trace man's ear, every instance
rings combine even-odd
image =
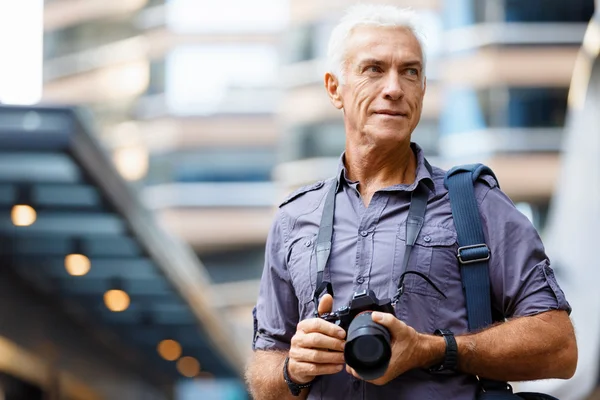
[[[338,78],[331,73],[327,72],[324,78],[324,84],[331,102],[337,109],[343,109],[343,102],[339,92],[340,87]]]

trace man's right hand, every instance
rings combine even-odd
[[[288,374],[293,381],[299,384],[309,383],[317,376],[337,373],[343,369],[345,364],[343,351],[344,341],[346,334],[344,330],[332,323],[319,318],[312,318],[301,321],[297,326],[297,330],[291,341],[291,346],[289,352]],[[325,294],[320,301],[318,307],[319,315],[332,311],[333,299],[329,294]]]

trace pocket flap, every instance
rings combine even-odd
[[[427,247],[438,246],[449,246],[454,245],[457,241],[457,237],[456,232],[444,227],[430,224],[424,224],[416,240],[416,244]],[[398,238],[406,242],[406,222],[404,222],[399,226],[398,233]]]

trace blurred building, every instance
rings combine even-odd
[[[576,62],[569,92],[567,121],[557,186],[552,198],[546,231],[546,246],[557,277],[573,309],[571,316],[577,337],[579,353],[577,369],[574,377],[569,380],[551,380],[523,383],[522,388],[527,391],[546,391],[564,400],[600,399],[600,295],[595,284],[600,278],[600,271],[597,267],[597,249],[600,242],[596,232],[600,223],[600,112],[600,3],[596,0],[596,11],[588,27]],[[594,395],[587,397],[595,389]]]
[[[43,104],[61,104],[81,106],[91,111],[94,120],[88,131],[108,153],[121,176],[129,182],[128,188],[138,195],[162,227],[187,242],[204,262],[195,261],[198,270],[188,277],[213,284],[210,288],[196,288],[211,316],[215,313],[219,318],[200,319],[202,329],[225,329],[205,342],[201,331],[194,347],[192,330],[183,334],[181,324],[173,323],[172,330],[185,336],[188,352],[207,352],[206,346],[213,346],[202,361],[199,353],[193,354],[200,362],[202,376],[239,379],[244,360],[235,357],[250,351],[251,308],[256,296],[262,266],[263,248],[276,191],[271,181],[271,172],[276,162],[278,132],[275,119],[278,101],[279,37],[288,19],[287,2],[276,0],[250,2],[231,0],[218,2],[177,0],[165,1],[142,0],[106,1],[49,0],[44,2]],[[149,323],[147,313],[127,310],[111,323],[121,324],[121,333],[130,334]],[[132,306],[136,298],[164,294],[164,283],[139,282],[134,285],[139,293],[130,293]],[[141,346],[157,358],[158,335],[147,332]],[[223,360],[223,366],[211,365],[212,350]],[[182,377],[190,375],[177,370],[175,361],[166,368]],[[34,116],[16,118],[21,127]],[[18,184],[18,178],[6,178],[9,184]],[[177,314],[180,304],[169,312],[164,313]],[[90,289],[99,292],[102,282]],[[183,296],[183,308],[190,301]],[[226,341],[227,349],[219,347]]]
[[[245,358],[231,344],[236,339],[221,315],[214,310],[209,279],[194,253],[179,241],[159,227],[152,216],[142,206],[137,195],[120,176],[96,138],[86,115],[69,108],[56,107],[0,106],[0,321],[0,397],[11,400],[74,399],[132,399],[165,400],[174,398],[177,383],[184,378],[218,378],[239,379]]]
[[[137,188],[145,204],[165,228],[191,245],[201,259],[213,285],[213,304],[231,324],[234,346],[244,352],[250,351],[251,325],[251,307],[256,297],[266,238],[276,191],[270,177],[277,155],[278,130],[275,117],[279,100],[279,37],[288,19],[287,2],[278,0],[244,1],[153,0],[93,1],[54,0],[45,2],[44,102],[84,105],[91,110],[99,127],[97,131],[122,175]]]
[[[568,93],[576,59],[588,24],[594,11],[594,0],[577,0],[523,1],[501,0],[475,1],[469,0],[449,1],[443,2],[444,46],[446,53],[439,69],[443,71],[444,96],[440,122],[440,153],[446,165],[477,161],[486,163],[496,172],[503,190],[531,217],[538,228],[543,229],[549,201],[555,187],[559,163],[559,154],[563,140]]]

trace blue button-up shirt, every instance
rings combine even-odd
[[[315,307],[312,301],[316,282],[316,265],[314,251],[325,195],[331,185],[339,182],[339,189],[335,199],[334,229],[331,254],[325,272],[325,279],[332,283],[334,294],[334,310],[348,304],[354,292],[371,288],[379,298],[392,298],[396,292],[405,248],[406,224],[411,193],[422,180],[430,189],[424,224],[411,254],[408,269],[426,274],[444,294],[446,299],[418,275],[406,275],[404,293],[396,306],[396,316],[419,332],[432,334],[436,329],[451,329],[457,336],[468,331],[465,301],[457,256],[457,235],[452,217],[448,194],[443,183],[445,171],[433,166],[431,173],[425,166],[421,148],[412,144],[417,160],[415,183],[396,185],[379,190],[373,196],[369,206],[365,207],[358,190],[358,183],[347,179],[342,157],[337,177],[302,188],[294,193],[279,207],[267,240],[265,264],[256,308],[254,346],[255,350],[288,350],[299,320],[313,318]],[[556,281],[538,233],[531,223],[499,188],[494,178],[485,177],[483,182],[477,182],[475,189],[487,243],[491,251],[489,268],[491,284],[492,304],[496,315],[508,318],[532,315],[559,308],[570,312],[570,307]],[[345,371],[317,378],[310,389],[309,399],[474,399],[478,382],[474,376],[458,373],[448,375],[432,374],[423,369],[409,371],[383,386],[377,386],[354,378]]]

